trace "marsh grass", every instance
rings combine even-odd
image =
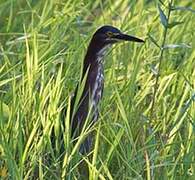
[[[174,0],[168,1],[126,1],[122,0],[112,1],[89,1],[69,0],[63,1],[1,0],[0,5],[0,142],[0,177],[6,179],[78,179],[82,178],[97,179],[195,179],[195,105],[194,101],[195,71],[195,39],[194,35],[195,19],[194,5],[193,1],[180,1]],[[69,127],[69,108],[65,117],[61,118],[60,112],[65,107],[70,107],[70,96],[80,79],[82,60],[91,36],[95,29],[104,24],[111,24],[118,27],[124,31],[139,37],[143,37],[146,41],[144,45],[129,43],[119,44],[111,49],[105,59],[105,86],[104,95],[100,106],[101,112],[98,123],[82,132],[76,144],[71,141]],[[94,148],[89,158],[78,153],[79,146],[82,141],[91,131],[95,131],[94,136]],[[63,133],[65,152],[60,158],[60,135]],[[54,126],[55,133],[55,149],[50,141],[51,130]],[[88,175],[82,172],[82,162],[89,170]],[[61,128],[65,122],[67,129]],[[46,157],[50,156],[49,165]]]

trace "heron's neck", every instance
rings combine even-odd
[[[102,46],[95,46],[92,44],[90,44],[88,48],[87,53],[84,60],[83,73],[85,73],[86,72],[88,68],[92,68],[92,69],[102,65],[105,54],[107,50],[110,45],[106,45],[101,47]]]

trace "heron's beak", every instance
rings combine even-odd
[[[120,34],[115,35],[114,38],[118,40],[131,41],[135,42],[139,42],[144,43],[144,40],[140,39],[136,37],[125,34],[120,33]]]

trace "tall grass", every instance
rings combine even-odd
[[[171,0],[161,1],[135,1],[119,0],[97,1],[61,0],[57,1],[51,0],[42,1],[30,0],[1,0],[0,5],[0,137],[0,177],[6,179],[89,179],[195,179],[195,96],[194,92],[195,84],[195,36],[194,32],[195,22],[195,5],[192,0],[186,1]],[[111,24],[130,34],[145,38],[145,45],[126,43],[118,44],[110,50],[105,59],[105,89],[100,108],[100,118],[95,126],[83,132],[78,142],[74,146],[69,134],[68,114],[62,120],[60,113],[64,107],[70,105],[70,97],[80,77],[83,58],[92,33],[102,24]],[[79,144],[91,130],[95,130],[94,137],[94,148],[89,157],[78,154]],[[65,151],[62,158],[60,158],[60,135],[63,133]],[[54,126],[56,142],[54,149],[50,141],[51,130]],[[64,120],[67,128],[62,130]],[[82,172],[89,168],[89,174]],[[47,163],[48,155],[52,159]]]

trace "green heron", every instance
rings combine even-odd
[[[98,105],[102,97],[104,85],[104,75],[103,58],[106,52],[110,46],[116,43],[123,41],[130,41],[139,42],[143,43],[143,40],[123,33],[118,29],[112,26],[106,25],[99,28],[94,34],[88,47],[84,60],[82,75],[81,82],[85,78],[85,83],[83,91],[78,104],[75,113],[74,110],[75,102],[78,89],[78,85],[71,101],[70,115],[71,123],[71,132],[73,139],[79,136],[81,132],[90,111],[91,117],[91,124],[97,121],[99,114]],[[90,134],[89,134],[81,145],[80,148],[80,152],[83,154],[87,153],[91,150],[92,138]]]
[[[86,122],[89,118],[89,113],[90,115],[90,126],[94,124],[97,120],[99,115],[98,105],[102,97],[104,85],[104,75],[103,58],[107,49],[112,45],[118,42],[125,41],[144,42],[143,40],[123,33],[118,29],[112,26],[107,25],[99,28],[94,34],[88,47],[84,60],[81,82],[85,80],[84,88],[78,101],[77,98],[77,92],[80,91],[79,85],[78,84],[73,96],[71,100],[70,109],[70,113],[71,135],[74,140],[78,138],[81,133]],[[81,145],[79,150],[81,154],[86,154],[91,150],[92,140],[93,135],[90,133],[84,140]],[[52,129],[51,140],[52,146],[55,145],[55,136],[54,129]],[[60,148],[60,154],[64,153],[64,148],[63,143]],[[67,110],[62,110],[62,119],[64,119]],[[63,136],[61,133],[60,138],[63,142]]]

